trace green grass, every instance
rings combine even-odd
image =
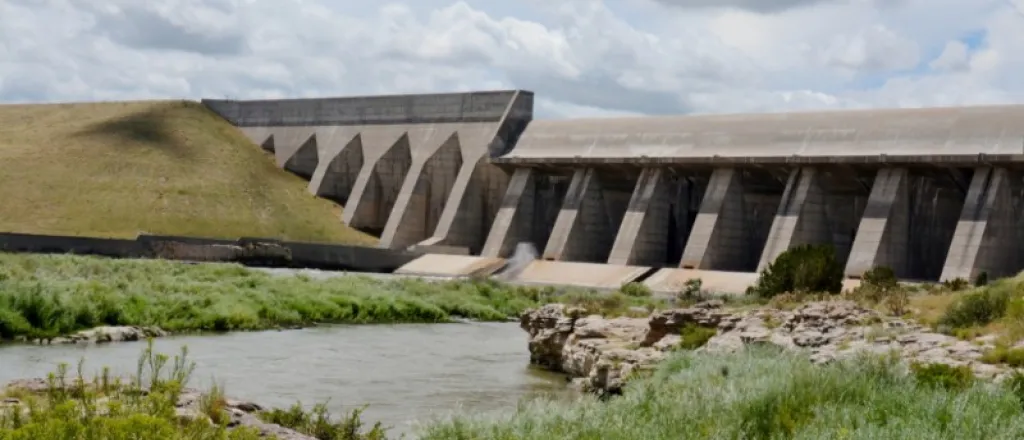
[[[195,366],[187,357],[187,349],[183,347],[180,355],[172,357],[154,352],[151,343],[140,355],[137,372],[126,380],[111,376],[106,368],[95,378],[83,376],[83,361],[75,373],[70,373],[66,364],[59,365],[56,371],[49,374],[45,388],[36,392],[23,389],[0,389],[0,398],[15,399],[18,403],[0,407],[0,440],[138,440],[147,439],[178,440],[252,440],[263,439],[255,429],[244,427],[229,429],[231,418],[226,409],[226,399],[222,389],[215,387],[200,396],[198,410],[193,417],[179,417],[175,406],[185,389]],[[368,430],[363,427],[360,410],[355,410],[340,418],[332,417],[322,404],[307,412],[299,404],[286,411],[271,409],[257,414],[264,421],[278,424],[321,440],[384,440],[386,432],[378,423]]]
[[[589,440],[771,439],[1012,439],[1024,437],[1024,411],[1016,390],[987,383],[973,383],[962,388],[942,386],[949,381],[940,379],[948,372],[925,369],[921,381],[891,361],[862,359],[822,367],[810,364],[805,357],[771,350],[758,349],[729,355],[698,355],[687,352],[677,353],[658,368],[651,377],[632,382],[622,397],[604,401],[588,397],[576,403],[537,401],[522,404],[512,415],[478,416],[462,415],[429,424],[423,429],[424,440],[458,440],[481,439],[495,440],[560,439]]]
[[[529,287],[516,287],[485,281],[428,282],[410,279],[384,280],[353,276],[316,280],[305,277],[276,276],[232,264],[188,264],[159,260],[125,260],[65,255],[0,254],[0,339],[51,337],[101,325],[130,325],[157,326],[172,332],[252,330],[326,323],[422,323],[445,322],[456,316],[478,320],[503,320],[516,316],[528,308],[552,302],[581,305],[593,312],[613,315],[629,313],[631,307],[646,306],[648,310],[665,303],[660,299],[631,297],[620,294],[603,295],[587,291]]]
[[[27,105],[0,105],[0,209],[0,232],[131,238],[141,233],[228,238],[243,236],[370,245],[375,239],[341,224],[339,206],[306,193],[307,181],[275,167],[274,160],[235,128],[199,103],[182,101]]]

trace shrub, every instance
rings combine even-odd
[[[1003,283],[997,286],[993,286],[965,294],[950,305],[939,320],[939,324],[954,329],[986,325],[1004,316],[1014,294],[1013,286]]]
[[[684,283],[683,288],[676,296],[676,299],[683,302],[691,301],[700,297],[703,296],[702,279],[698,278],[689,279]]]
[[[1006,378],[1002,385],[1006,389],[1015,396],[1016,396],[1021,405],[1022,409],[1024,409],[1024,374],[1019,371],[1014,371],[1010,376]]]
[[[649,287],[641,283],[635,282],[624,283],[620,288],[620,292],[627,296],[634,297],[650,297],[652,293]]]
[[[704,345],[713,337],[717,334],[717,330],[713,328],[698,326],[691,323],[684,326],[681,330],[681,339],[677,348],[684,350],[693,350]]]
[[[918,382],[924,386],[941,388],[947,390],[963,390],[968,388],[974,383],[975,377],[970,367],[964,366],[953,367],[949,365],[938,363],[931,364],[911,363],[911,370]]]
[[[975,277],[974,284],[976,287],[980,287],[988,285],[989,279],[988,272],[982,271]]]
[[[907,312],[910,301],[909,294],[906,290],[900,289],[895,289],[889,293],[885,300],[886,304],[890,313],[894,316],[904,316]]]
[[[333,421],[324,403],[315,405],[311,411],[306,412],[299,402],[287,410],[275,409],[261,412],[259,416],[263,421],[279,425],[313,437],[319,440],[386,440],[386,431],[379,421],[368,431],[364,432],[361,417],[362,411],[366,408],[359,408],[355,409],[339,420]]]
[[[898,280],[894,272],[891,268],[884,266],[877,266],[863,273],[861,280],[861,286],[875,289],[883,291],[888,291],[899,287]]]
[[[971,286],[967,279],[957,277],[959,278],[943,281],[942,284],[944,287],[951,291],[956,292],[964,290]]]
[[[789,249],[781,254],[761,272],[756,284],[748,292],[764,298],[770,298],[783,293],[792,292],[818,292],[839,293],[842,288],[843,268],[836,258],[834,248],[830,245],[802,245]]]
[[[1024,367],[1024,348],[1013,348],[1002,345],[998,345],[983,354],[980,361],[991,364],[1006,364],[1012,367],[1017,368]]]

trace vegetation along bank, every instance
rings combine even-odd
[[[446,322],[459,318],[488,321],[501,321],[516,317],[529,308],[552,302],[571,303],[602,314],[646,313],[665,304],[664,300],[620,294],[605,295],[579,290],[509,286],[487,281],[428,282],[410,279],[386,280],[355,276],[317,279],[301,276],[278,276],[232,264],[193,264],[156,260],[124,260],[68,255],[0,254],[0,340],[53,338],[103,326],[133,326],[102,337],[117,339],[139,339],[171,332],[254,330],[304,326],[322,323],[369,324],[380,323],[423,323]],[[100,337],[95,330],[62,340],[71,341]]]

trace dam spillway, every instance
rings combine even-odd
[[[658,290],[677,290],[684,280],[697,277],[738,277],[758,271],[786,249],[801,244],[833,244],[851,280],[877,265],[890,266],[901,279],[932,281],[1007,276],[1024,269],[1024,172],[1024,105],[910,109],[832,110],[819,112],[533,120],[533,92],[512,90],[462,93],[252,101],[204,100],[205,104],[275,156],[278,165],[310,181],[309,192],[344,204],[344,223],[379,235],[381,247],[427,251],[416,271],[454,276],[502,262],[520,243],[532,243],[541,258],[517,275],[523,281],[610,287],[638,279]]]

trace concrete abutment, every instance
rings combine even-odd
[[[343,206],[347,205],[359,173],[364,164],[364,154],[361,137],[358,133],[343,132],[343,133],[317,134],[318,139],[328,139],[320,143],[323,147],[323,156],[326,160],[322,161],[310,181],[309,191],[315,195],[329,199]]]
[[[546,260],[582,262],[606,262],[610,255],[613,245],[636,185],[636,172],[631,169],[580,168],[575,171],[542,256]]]
[[[699,210],[710,173],[701,169],[650,167],[642,169],[637,180],[625,215],[616,236],[614,245],[608,260],[609,264],[657,267],[674,267],[679,265],[684,247]]]
[[[975,169],[962,211],[955,230],[941,276],[943,281],[961,278],[972,282],[983,273],[991,278],[1015,275],[1024,265],[1024,246],[1020,243],[1024,237],[1024,189],[1024,174],[1020,170],[1004,167],[980,167]]]
[[[356,179],[352,193],[343,215],[344,220],[349,226],[378,235],[382,232],[398,197],[403,183],[412,163],[408,134],[403,131],[396,132],[373,133],[377,136],[368,136],[368,133],[363,133],[363,140],[365,151],[384,151],[374,160],[370,160],[365,163]]]
[[[796,246],[808,244],[823,244],[833,246],[839,263],[845,265],[874,180],[872,171],[847,167],[797,167],[790,171],[789,177],[757,268],[760,272],[785,251]]]
[[[954,169],[897,167],[886,167],[878,170],[845,270],[847,277],[859,278],[867,271],[878,266],[890,267],[898,278],[935,281],[939,279],[967,196],[966,189],[973,173],[971,169]]]
[[[436,228],[446,202],[453,188],[463,160],[458,134],[453,130],[431,130],[413,142],[417,145],[412,145],[413,158],[408,170],[381,237],[380,247],[402,249],[426,239]]]
[[[481,255],[487,257],[508,257],[519,243],[530,243],[540,252],[544,250],[570,185],[573,175],[555,171],[543,171],[532,168],[516,168],[511,177],[503,199],[490,230]]]
[[[680,266],[685,269],[750,272],[755,270],[772,226],[772,221],[778,209],[786,184],[785,177],[780,176],[780,170],[745,168],[722,167],[714,170],[709,181],[702,203],[684,250]]]

